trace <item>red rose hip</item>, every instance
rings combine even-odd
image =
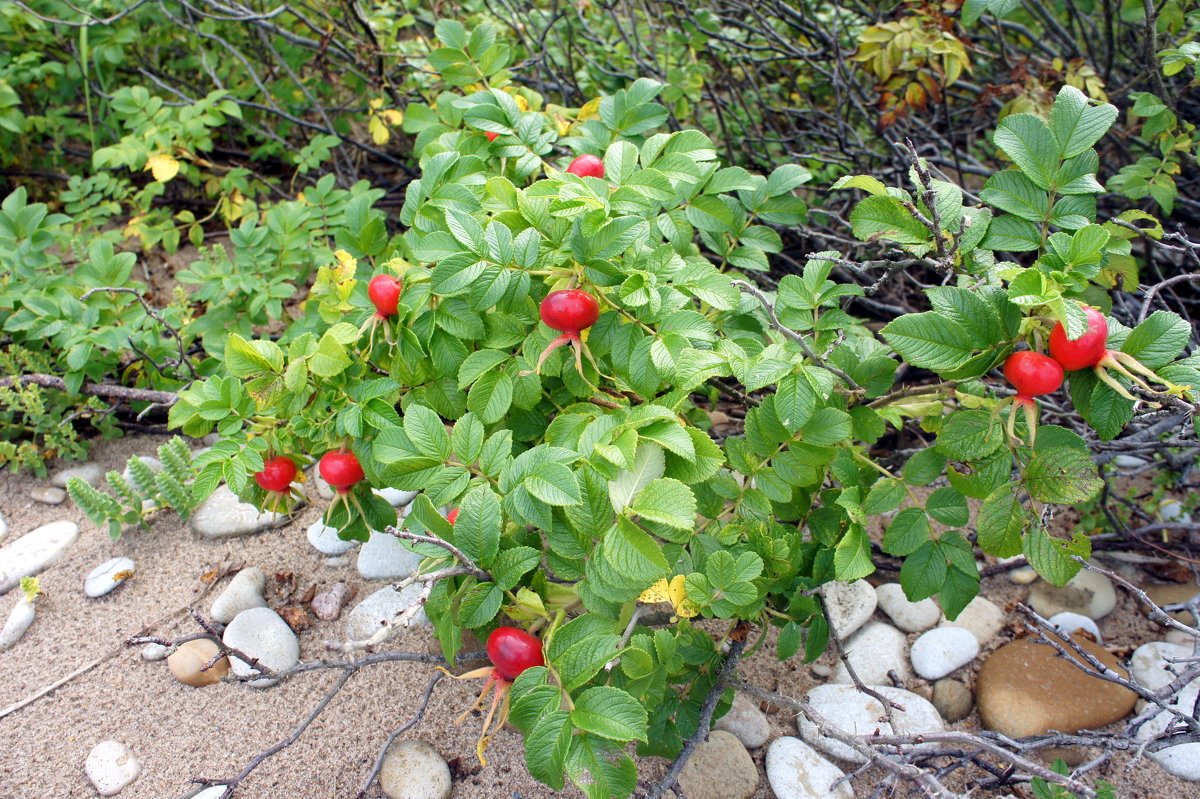
[[[497,675],[510,682],[515,679],[528,668],[545,665],[541,641],[535,637],[519,629],[511,627],[499,627],[488,636],[486,647],[489,658],[493,661]]]
[[[1104,356],[1107,350],[1108,325],[1104,315],[1096,309],[1084,306],[1083,310],[1087,318],[1087,330],[1081,337],[1073,340],[1069,339],[1062,323],[1057,323],[1051,333],[1049,340],[1050,355],[1067,371],[1079,370],[1097,365]]]
[[[397,314],[398,304],[403,288],[402,282],[393,276],[386,274],[381,274],[373,277],[368,284],[368,296],[376,308],[376,314],[380,317],[384,318]]]
[[[604,165],[601,159],[594,155],[586,154],[575,158],[566,169],[567,172],[581,177],[590,177],[603,178],[605,173]]]
[[[540,304],[540,314],[542,321],[550,328],[567,334],[576,335],[596,322],[599,314],[599,307],[595,298],[587,292],[577,289],[552,291]]]
[[[266,491],[279,492],[286,492],[290,487],[297,473],[297,467],[291,459],[285,456],[279,456],[265,461],[263,470],[255,473],[254,478],[257,484]]]
[[[362,468],[356,456],[348,450],[337,450],[326,453],[319,462],[319,469],[321,477],[330,485],[342,493],[346,493],[365,476]]]
[[[1011,354],[1004,364],[1004,375],[1017,390],[1019,398],[1027,399],[1057,390],[1062,384],[1064,375],[1062,366],[1055,360],[1039,353],[1028,351],[1023,351]]]

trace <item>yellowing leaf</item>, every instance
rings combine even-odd
[[[151,171],[153,176],[156,181],[165,183],[169,181],[178,174],[180,167],[180,162],[168,154],[161,153],[149,157],[145,169]]]
[[[592,99],[580,108],[577,118],[580,121],[598,117],[598,111],[601,98],[597,97]]]
[[[383,145],[390,139],[390,132],[381,118],[377,116],[371,116],[369,123],[369,130],[373,140],[376,145]]]
[[[519,94],[512,95],[513,96],[517,106],[522,111],[528,111],[530,107],[527,99],[523,96]]]
[[[381,116],[387,124],[393,126],[400,125],[403,121],[404,117],[402,111],[395,109],[388,109],[381,112]]]
[[[382,106],[384,101],[383,98],[375,98],[369,101],[369,105],[371,109],[378,109]]]
[[[687,598],[685,588],[685,576],[677,575],[669,581],[665,578],[659,580],[638,597],[638,602],[651,603],[667,602],[672,605],[675,615],[670,621],[675,622],[680,618],[693,618],[699,613],[699,607]]]
[[[356,258],[342,248],[333,252],[339,264],[338,276],[339,280],[353,275],[357,265]]]

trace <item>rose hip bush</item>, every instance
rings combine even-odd
[[[225,482],[260,505],[270,497],[254,476],[283,455],[302,467],[336,453],[338,499],[328,517],[350,539],[398,523],[393,508],[371,491],[384,486],[420,492],[402,527],[450,543],[476,569],[434,583],[426,607],[446,657],[454,658],[468,629],[485,638],[500,626],[524,625],[541,639],[544,665],[526,663],[510,687],[511,721],[524,735],[529,772],[557,790],[571,780],[590,797],[627,797],[637,781],[628,742],[642,754],[674,756],[694,729],[729,635],[744,621],[775,630],[778,657],[819,656],[829,636],[817,589],[830,581],[859,579],[875,571],[876,549],[904,561],[899,576],[909,600],[937,596],[952,619],[979,591],[976,547],[996,557],[1023,554],[1049,581],[1062,585],[1091,551],[1086,535],[1057,539],[1041,524],[1047,508],[1090,500],[1102,486],[1084,436],[1017,412],[1056,389],[1064,367],[1071,402],[1101,440],[1114,437],[1142,403],[1193,402],[1200,358],[1177,360],[1191,333],[1180,317],[1157,311],[1131,330],[1108,318],[1105,350],[1128,372],[1053,360],[1052,379],[1000,370],[1011,357],[1046,368],[1047,343],[1094,335],[1094,317],[1131,263],[1132,224],[1153,237],[1162,229],[1140,212],[1096,223],[1096,144],[1117,113],[1068,87],[1060,92],[1048,119],[1021,113],[1002,120],[994,142],[1013,165],[989,178],[977,206],[915,161],[908,188],[888,187],[870,176],[848,176],[833,187],[865,191],[849,220],[859,239],[891,242],[946,279],[926,292],[931,310],[897,317],[877,334],[841,306],[864,288],[830,279],[842,255],[819,252],[768,295],[744,281],[782,247],[778,230],[804,220],[806,169],[788,163],[763,176],[720,164],[712,141],[695,130],[666,131],[660,84],[645,79],[579,110],[548,106],[536,92],[510,84],[505,47],[445,20],[428,64],[453,87],[406,111],[405,130],[416,136],[421,177],[410,185],[400,219],[406,231],[385,249],[356,246],[352,229],[332,265],[322,266],[301,318],[278,341],[230,336],[224,355],[228,375],[195,383],[171,410],[172,424],[193,437],[217,430],[222,440],[198,460],[197,498]],[[597,303],[589,325],[546,325],[540,303],[555,291],[583,292]],[[890,468],[872,454],[875,442],[913,421],[929,443]],[[744,436],[713,438],[709,413],[723,396],[747,405]],[[667,598],[675,605],[671,624],[629,624],[640,602]],[[455,565],[447,548],[419,542],[425,571]],[[594,155],[602,167],[574,174],[566,169],[576,155]],[[892,513],[880,543],[868,536],[869,517]],[[383,308],[373,286],[379,274],[395,276]],[[381,229],[381,213],[360,217],[362,229]],[[550,347],[562,332],[577,349]]]

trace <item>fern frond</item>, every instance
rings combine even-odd
[[[128,462],[128,470],[133,479],[133,483],[140,492],[145,495],[151,495],[155,490],[155,473],[151,467],[138,456],[131,456]]]
[[[176,481],[182,484],[190,481],[194,471],[191,467],[191,452],[186,443],[180,437],[174,437],[168,442],[160,446],[158,450],[158,455],[164,466],[164,470],[172,475]]]
[[[118,498],[122,500],[127,507],[136,510],[140,513],[143,498],[133,489],[120,472],[113,470],[106,473],[106,480]]]
[[[182,519],[187,520],[195,506],[195,501],[187,489],[170,473],[165,470],[158,474],[156,480],[158,491],[162,498],[168,504],[177,512]]]

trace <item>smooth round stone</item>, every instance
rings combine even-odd
[[[1200,781],[1200,743],[1186,743],[1173,746],[1148,755],[1170,774],[1188,781]],[[1159,711],[1138,730],[1137,739],[1142,740],[1162,734],[1177,717],[1164,709]],[[1189,716],[1195,706],[1200,689],[1200,681],[1196,681],[1187,686],[1177,694],[1171,706]]]
[[[100,796],[114,796],[140,776],[142,765],[125,744],[111,739],[97,744],[90,752],[85,763],[85,772]]]
[[[1039,575],[1029,565],[1024,565],[1006,572],[1009,580],[1015,584],[1026,585],[1031,583],[1038,579]],[[1024,563],[1026,559],[1023,555],[1018,555],[1010,557],[999,558],[997,563],[1006,564],[1016,561],[1020,561]]]
[[[34,576],[57,561],[78,538],[79,532],[78,525],[70,521],[58,521],[44,525],[0,548],[0,596],[18,585],[22,577]]]
[[[109,560],[93,569],[84,580],[84,592],[87,597],[92,598],[103,596],[134,575],[136,567],[135,563],[132,559],[125,557],[117,557]]]
[[[903,706],[905,710],[893,710],[896,726],[895,731],[889,722],[883,705],[873,698],[858,691],[855,686],[827,684],[815,687],[808,692],[807,699],[816,711],[841,730],[860,735],[872,735],[877,729],[882,736],[894,733],[902,735],[945,731],[944,724],[936,708],[928,701],[914,693],[889,686],[872,686],[873,689],[888,699]],[[864,764],[866,760],[862,755],[842,742],[822,735],[816,726],[801,714],[796,721],[802,739],[829,756],[857,764]]]
[[[845,776],[841,770],[800,739],[788,735],[774,740],[768,749],[765,762],[766,775],[772,791],[777,799],[854,799],[854,792],[849,782],[840,782],[836,788],[830,787]]]
[[[45,504],[52,505],[58,505],[65,501],[67,495],[66,491],[61,488],[53,487],[38,487],[31,490],[29,495],[32,500]]]
[[[845,642],[846,658],[863,684],[891,684],[889,672],[894,671],[902,681],[911,677],[906,655],[906,636],[891,625],[873,621],[867,623]],[[834,683],[849,684],[853,682],[844,662],[839,659],[830,682]]]
[[[1147,465],[1147,461],[1139,457],[1123,454],[1116,456],[1113,460],[1114,465],[1123,469],[1135,469]]]
[[[227,485],[221,485],[194,512],[189,520],[190,527],[198,534],[208,538],[220,538],[235,537],[253,533],[285,523],[289,517],[285,514],[261,511],[252,504],[240,502]]]
[[[410,504],[415,498],[419,492],[417,491],[406,491],[388,487],[382,487],[374,491],[395,507],[401,507]]]
[[[263,607],[267,604],[263,596],[266,580],[266,574],[259,567],[247,567],[238,572],[212,604],[210,611],[211,618],[219,623],[228,624],[240,613],[251,608]]]
[[[865,623],[872,615],[877,604],[875,589],[865,580],[861,579],[850,583],[835,581],[825,585],[824,602],[829,621],[835,631],[843,638],[849,636]]]
[[[307,540],[315,549],[327,556],[335,556],[342,555],[350,551],[358,542],[351,540],[344,540],[339,537],[337,528],[326,525],[319,519],[307,528]]]
[[[219,799],[223,796],[225,789],[225,785],[215,785],[203,790],[191,797],[191,799]]]
[[[1166,499],[1158,506],[1158,515],[1163,521],[1170,522],[1190,522],[1191,518],[1180,501],[1173,499]]]
[[[311,468],[308,474],[308,480],[313,487],[318,498],[327,501],[332,500],[335,495],[334,489],[320,477],[318,468]]]
[[[168,667],[175,678],[184,684],[194,687],[201,687],[219,682],[228,673],[230,665],[228,659],[223,657],[207,670],[202,670],[220,651],[216,643],[209,639],[197,639],[180,644],[166,659]]]
[[[1187,645],[1190,649],[1195,641],[1195,636],[1182,630],[1175,629],[1171,629],[1166,632],[1164,638],[1167,643]]]
[[[1101,619],[1114,609],[1117,597],[1112,584],[1105,576],[1083,569],[1061,588],[1042,580],[1032,586],[1027,603],[1042,616],[1047,618],[1062,612],[1072,612],[1087,616],[1094,620]]]
[[[140,653],[143,659],[150,662],[159,661],[167,657],[169,653],[169,648],[163,645],[155,643],[149,643],[144,646]]]
[[[1193,583],[1148,584],[1141,587],[1151,601],[1160,607],[1186,602],[1200,592],[1200,585]],[[1175,619],[1185,624],[1191,625],[1195,623],[1191,613],[1185,610],[1181,610],[1169,614]],[[1142,613],[1148,612],[1148,607],[1142,607]]]
[[[1099,629],[1094,620],[1081,614],[1070,612],[1061,612],[1047,619],[1051,624],[1056,625],[1067,635],[1072,635],[1076,632],[1081,630],[1091,635],[1095,641],[1102,643],[1102,638]]]
[[[31,625],[35,617],[35,605],[22,596],[13,607],[6,622],[0,632],[0,652],[10,649],[21,639]]]
[[[434,747],[423,741],[407,741],[397,740],[390,745],[384,757],[379,774],[380,784],[385,794],[391,799],[448,799],[452,786],[450,771],[447,764]]]
[[[947,677],[936,681],[932,687],[932,693],[931,702],[947,723],[954,723],[966,717],[970,712],[973,705],[973,694],[963,683]]]
[[[93,486],[98,486],[105,481],[105,471],[99,464],[88,462],[76,466],[58,470],[50,476],[50,481],[53,486],[65,489],[69,479],[77,478]]]
[[[914,670],[922,677],[928,680],[936,680],[971,662],[979,653],[980,646],[974,635],[970,631],[960,627],[949,626],[937,628],[923,633],[912,645],[910,656]]]
[[[151,456],[134,456],[150,468],[151,472],[156,473],[162,471],[163,465],[158,459]],[[136,485],[136,481],[131,469],[127,465],[121,474],[123,478],[132,485]]]
[[[1090,676],[1058,656],[1054,647],[1021,639],[1007,644],[991,654],[981,667],[976,680],[976,701],[984,727],[1014,738],[1040,734],[1051,729],[1067,733],[1102,727],[1123,717],[1132,710],[1137,698],[1133,692],[1113,683]],[[1121,675],[1127,676],[1116,657],[1101,646],[1081,637],[1074,642]],[[1073,650],[1063,642],[1068,652]]]
[[[989,600],[982,596],[976,596],[962,611],[955,620],[946,620],[940,623],[938,627],[959,627],[970,631],[975,637],[981,648],[994,638],[1004,626],[1004,613],[999,607]]]
[[[0,541],[3,541],[6,537],[9,530],[9,526],[2,512],[0,512]]]
[[[749,749],[761,747],[769,739],[770,729],[766,717],[759,708],[758,703],[738,692],[735,696],[729,711],[716,722],[714,728],[732,733]]]
[[[364,599],[347,615],[346,626],[346,635],[353,640],[363,640],[369,638],[382,626],[413,605],[420,595],[422,588],[419,584],[412,584],[399,591],[387,586],[371,594]],[[422,626],[429,623],[423,607],[415,613],[410,626]]]
[[[357,558],[357,568],[361,577],[370,580],[401,580],[413,574],[420,564],[421,556],[405,548],[401,540],[384,532],[372,531],[369,540],[362,545]]]
[[[276,672],[288,669],[298,663],[300,650],[297,637],[282,617],[267,607],[257,607],[242,611],[228,625],[223,636],[223,642],[228,646],[239,650]],[[230,657],[231,669],[239,676],[253,675],[260,672],[237,657]],[[278,681],[269,677],[248,682],[251,687],[265,688]]]
[[[336,620],[340,615],[342,609],[352,597],[353,593],[345,583],[338,582],[325,591],[314,596],[310,604],[315,615],[320,619],[328,621]]]
[[[707,739],[694,749],[678,780],[679,786],[688,799],[747,799],[756,792],[759,781],[757,767],[743,744],[734,734],[720,730],[713,730]]]
[[[1180,673],[1188,667],[1188,663],[1171,663],[1167,660],[1189,659],[1193,650],[1191,646],[1162,642],[1151,642],[1137,647],[1131,657],[1129,667],[1132,678],[1144,687],[1156,692],[1173,681]]]
[[[906,632],[920,632],[932,627],[942,619],[941,609],[931,597],[914,603],[909,601],[899,583],[886,583],[875,587],[879,608],[890,618],[897,628]]]

